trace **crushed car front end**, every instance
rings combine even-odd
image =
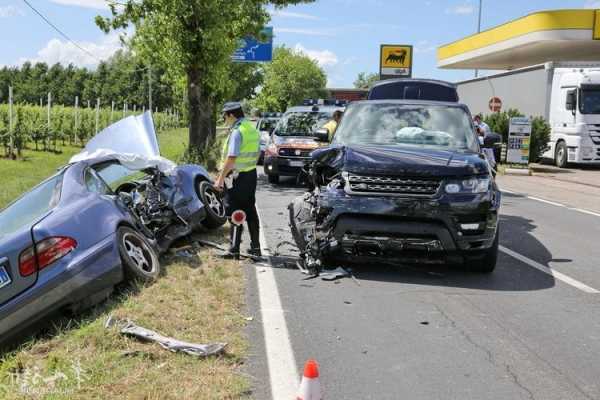
[[[312,184],[310,191],[290,204],[290,221],[293,235],[308,268],[317,269],[327,265],[355,263],[368,264],[372,262],[398,264],[463,264],[480,270],[493,269],[498,242],[498,218],[501,196],[485,157],[479,151],[447,149],[438,146],[426,147],[377,144],[342,144],[315,151],[308,171]]]

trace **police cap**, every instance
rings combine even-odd
[[[222,113],[230,112],[239,109],[243,108],[242,107],[241,103],[236,101],[231,101],[233,102],[226,102],[223,106]]]

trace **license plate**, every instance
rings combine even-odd
[[[10,284],[11,283],[11,279],[6,270],[4,266],[0,267],[0,288],[1,288]]]
[[[304,165],[304,161],[293,160],[289,162],[289,166],[294,167],[303,167]]]

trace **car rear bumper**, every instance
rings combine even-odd
[[[87,251],[80,254],[74,253],[74,257],[66,256],[63,262],[52,266],[41,272],[37,282],[29,289],[0,307],[0,344],[13,338],[15,334],[29,326],[45,316],[62,307],[79,301],[85,297],[114,285],[123,279],[123,275],[116,240],[116,235],[112,234]]]

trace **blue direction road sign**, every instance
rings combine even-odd
[[[267,62],[272,61],[273,39],[273,27],[267,27],[261,32],[261,36],[264,36],[264,42],[254,37],[248,36],[241,40],[241,45],[234,53],[231,59],[235,62]]]

